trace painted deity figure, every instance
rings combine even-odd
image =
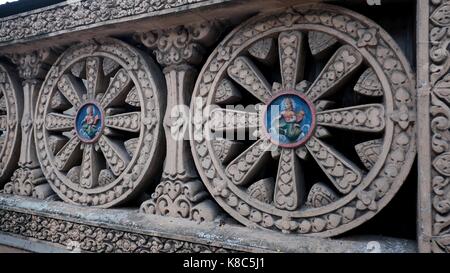
[[[84,131],[89,137],[93,138],[96,134],[98,129],[97,128],[97,124],[100,119],[99,115],[98,114],[94,115],[94,108],[92,105],[88,105],[86,109],[86,115],[83,120],[82,125],[83,123],[82,127]]]
[[[305,115],[304,111],[295,112],[293,99],[289,98],[285,98],[282,102],[282,111],[278,119],[279,123],[278,126],[278,130],[279,134],[284,136],[291,141],[296,141],[302,133],[302,129],[300,125],[301,121],[304,119]]]

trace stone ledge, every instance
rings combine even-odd
[[[101,209],[75,206],[56,201],[41,201],[29,198],[19,197],[0,194],[0,231],[5,235],[18,235],[22,238],[35,239],[43,243],[50,243],[54,246],[65,249],[75,242],[80,245],[82,251],[117,252],[259,252],[299,252],[303,253],[330,252],[334,253],[338,252],[357,253],[368,252],[368,242],[378,241],[381,252],[416,252],[416,243],[412,241],[382,237],[373,237],[351,238],[343,240],[326,239],[285,234],[262,230],[253,230],[239,226],[209,222],[199,224],[188,220],[142,214],[133,209]],[[5,240],[6,236],[0,236],[0,244],[9,245],[10,240]],[[31,247],[24,246],[25,250],[34,251]]]

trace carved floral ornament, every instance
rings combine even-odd
[[[406,178],[414,159],[415,151],[414,125],[415,121],[414,81],[409,65],[398,47],[384,30],[368,19],[349,10],[329,5],[301,5],[280,13],[259,15],[240,25],[223,40],[211,55],[198,78],[192,99],[191,112],[193,124],[191,128],[191,146],[197,168],[205,185],[222,208],[243,224],[281,231],[322,236],[331,236],[342,233],[370,219],[390,201]],[[224,138],[222,132],[243,130],[258,140],[252,141],[250,137],[244,141]],[[253,112],[229,110],[229,105],[255,105],[263,111]],[[211,123],[199,116],[212,106]],[[280,109],[276,115],[268,114],[273,106]],[[318,75],[313,73],[317,69],[322,70]]]
[[[59,32],[81,27],[88,27],[100,23],[109,23],[109,21],[140,15],[157,12],[162,10],[176,8],[186,5],[204,2],[205,0],[125,0],[120,1],[106,0],[77,0],[53,6],[40,11],[27,14],[8,17],[0,20],[0,43],[9,43],[15,40],[28,39],[39,35],[52,34]]]
[[[140,192],[145,185],[152,181],[153,174],[161,167],[161,155],[164,149],[160,144],[162,133],[161,121],[163,108],[165,87],[162,80],[162,74],[151,59],[143,56],[141,52],[118,40],[107,38],[76,45],[68,49],[62,54],[49,71],[39,94],[35,117],[35,135],[38,157],[43,171],[53,190],[66,202],[103,207],[109,207],[128,200]]]
[[[430,116],[426,126],[430,126],[431,130],[427,127],[430,133],[431,145],[431,187],[430,191],[424,193],[425,203],[431,203],[431,210],[421,214],[424,223],[431,217],[431,223],[430,234],[426,234],[433,237],[427,243],[431,243],[431,252],[450,252],[450,242],[448,236],[450,225],[450,168],[450,92],[449,94],[450,78],[449,73],[450,67],[449,50],[448,52],[449,36],[448,32],[450,25],[449,15],[450,7],[449,2],[436,0],[437,1],[431,1],[429,18],[430,22],[430,64],[429,71],[431,87],[430,106],[427,105]]]
[[[17,79],[9,66],[0,63],[0,188],[4,182],[8,181],[17,165],[20,142],[20,121],[22,116],[23,104],[21,96],[22,89]]]

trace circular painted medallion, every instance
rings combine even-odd
[[[100,136],[103,129],[104,122],[103,119],[103,114],[100,108],[97,104],[92,102],[88,102],[81,106],[78,111],[75,121],[75,126],[76,132],[81,141],[87,143],[91,143],[96,141]]]
[[[264,124],[267,133],[273,143],[279,146],[289,148],[294,148],[303,145],[310,137],[315,128],[315,111],[313,106],[308,99],[297,93],[291,92],[281,94],[273,98],[269,103],[266,110],[264,120]]]

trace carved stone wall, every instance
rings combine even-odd
[[[403,1],[405,5],[417,5],[417,74],[397,42],[411,50],[416,46],[412,40],[405,41],[354,9],[312,1],[292,0],[231,1],[227,0],[75,0],[0,19],[0,182],[2,199],[25,196],[68,203],[82,211],[94,206],[97,211],[130,206],[142,217],[165,217],[182,221],[186,220],[278,232],[297,238],[304,236],[333,237],[355,229],[374,217],[394,199],[410,173],[418,149],[419,153],[419,212],[418,241],[421,252],[445,252],[450,250],[450,102],[449,2],[443,0]],[[122,228],[106,227],[40,213],[29,213],[4,206],[0,211],[0,231],[67,247],[72,240],[79,240],[82,252],[230,252],[233,246],[217,247],[179,237],[167,238]]]

